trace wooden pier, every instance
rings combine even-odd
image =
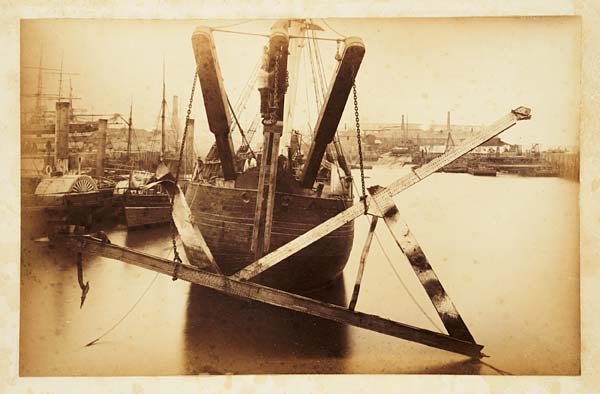
[[[579,152],[542,152],[541,155],[542,159],[558,167],[559,176],[566,179],[573,180],[579,182]]]

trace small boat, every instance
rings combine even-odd
[[[125,222],[128,228],[134,228],[153,225],[171,223],[171,206],[168,194],[163,189],[161,185],[156,185],[146,189],[146,185],[155,180],[154,174],[146,171],[133,171],[129,180],[119,182],[114,190],[113,198],[116,203],[122,206]]]
[[[468,171],[468,167],[463,165],[459,165],[453,166],[454,165],[450,165],[443,168],[442,171],[448,173],[467,173]]]
[[[468,170],[469,173],[476,176],[490,176],[494,177],[498,175],[496,169],[490,167],[478,166],[473,166],[475,167],[470,167]]]

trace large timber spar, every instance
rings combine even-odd
[[[376,203],[385,204],[388,196],[394,196],[410,187],[499,134],[513,126],[520,120],[530,119],[530,109],[525,107],[518,107],[481,132],[449,150],[445,153],[405,176],[398,179],[385,188],[381,188],[366,198],[366,204],[369,209]],[[365,208],[363,204],[357,204],[329,219],[300,236],[247,266],[232,276],[234,279],[245,280],[250,280],[268,269],[347,223],[359,217],[365,213]]]

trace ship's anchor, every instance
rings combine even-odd
[[[82,292],[81,296],[80,309],[81,309],[85,301],[87,294],[90,289],[89,281],[84,283],[83,276],[83,258],[81,250],[83,249],[84,245],[80,243],[80,247],[77,253],[76,263],[77,267],[77,273],[78,283],[80,287]],[[99,231],[95,233],[93,239],[99,240],[103,245],[112,243],[104,231]]]
[[[80,251],[78,252],[77,253],[77,272],[78,282],[80,287],[82,291],[81,298],[80,309],[81,309],[83,305],[90,288],[89,281],[84,283],[83,279],[83,275],[82,252]]]

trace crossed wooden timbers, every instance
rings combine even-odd
[[[530,118],[530,108],[518,107],[489,127],[438,157],[385,187],[376,186],[368,189],[370,194],[366,199],[367,214],[372,215],[371,224],[360,262],[355,285],[349,307],[346,308],[264,286],[250,281],[263,272],[345,224],[365,214],[365,205],[361,203],[347,209],[286,244],[257,260],[231,276],[222,275],[198,227],[194,224],[191,212],[182,192],[172,179],[166,176],[159,180],[173,197],[173,219],[190,260],[204,264],[198,267],[171,261],[120,246],[113,245],[91,236],[82,236],[70,238],[80,249],[170,275],[176,272],[177,277],[228,294],[246,298],[386,334],[475,358],[483,357],[482,346],[476,343],[472,335],[439,280],[418,243],[401,217],[392,197],[420,181],[490,139],[511,127],[518,121]],[[383,219],[398,246],[406,256],[437,312],[448,334],[440,333],[360,312],[355,310],[366,259],[374,231],[379,218]]]

